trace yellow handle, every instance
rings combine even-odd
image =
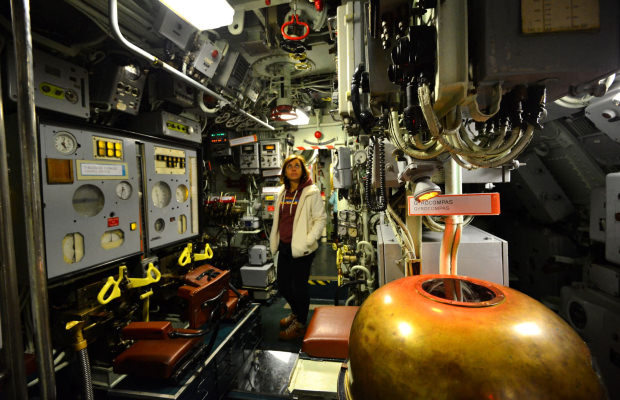
[[[336,263],[338,268],[339,268],[343,261],[343,253],[342,249],[338,249],[337,251],[336,258]]]
[[[179,266],[184,266],[192,262],[192,244],[188,243],[186,247],[183,251],[179,257],[178,262]]]
[[[119,285],[123,278],[126,271],[126,266],[120,266],[119,269],[119,276],[117,280],[114,279],[114,277],[110,276],[98,294],[97,299],[99,303],[103,305],[108,303],[112,300],[116,298],[120,297],[121,293]],[[110,294],[106,298],[105,296],[108,291],[112,287]]]
[[[126,286],[129,288],[136,288],[144,286],[157,282],[161,279],[161,272],[151,263],[149,263],[148,268],[146,272],[146,277],[142,278],[129,278],[129,284]]]
[[[195,253],[194,256],[194,261],[199,261],[213,258],[213,252],[208,243],[205,246],[204,253]]]
[[[338,247],[336,243],[332,243],[332,249],[335,251],[337,251]]]

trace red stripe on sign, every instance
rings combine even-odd
[[[336,147],[332,145],[327,145],[326,148],[329,149],[333,149]]]
[[[320,146],[311,146],[312,149],[316,150],[320,149]]]
[[[299,146],[295,148],[297,148],[297,150],[302,150],[300,151],[306,150],[305,147]]]

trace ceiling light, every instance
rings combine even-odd
[[[160,2],[181,18],[202,31],[209,29],[213,29],[232,24],[234,14],[234,10],[226,0],[211,0],[207,1],[185,0],[160,0]]]
[[[291,105],[278,105],[272,109],[270,117],[273,121],[289,121],[293,120],[297,118],[297,114]]]
[[[297,126],[306,125],[309,123],[309,117],[302,109],[298,108],[295,109],[296,118],[285,121],[289,123],[289,124]]]
[[[436,184],[431,181],[429,177],[425,177],[420,179],[415,182],[414,199],[419,202],[423,202],[433,198],[440,194],[441,194],[441,189]]]

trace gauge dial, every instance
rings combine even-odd
[[[74,136],[68,132],[62,131],[57,133],[54,137],[54,145],[57,151],[63,154],[70,154],[74,153],[77,149],[77,142]]]
[[[176,188],[176,199],[178,203],[183,203],[187,200],[189,193],[187,186],[186,186],[182,184]]]
[[[163,231],[165,227],[165,223],[163,219],[161,217],[154,222],[154,227],[155,231],[160,232],[162,232]]]
[[[160,181],[155,184],[152,189],[152,201],[154,206],[159,208],[163,208],[169,205],[171,198],[171,190],[168,184],[164,182]]]
[[[124,241],[124,232],[119,229],[107,231],[102,235],[100,244],[103,249],[108,250],[116,248],[122,245]]]
[[[126,200],[131,196],[132,192],[132,187],[130,183],[126,181],[121,181],[123,182],[118,183],[115,190],[118,197],[123,200]]]
[[[141,76],[141,70],[137,67],[133,65],[125,65],[124,70],[125,74],[129,80],[134,81],[138,80]]]
[[[348,230],[348,235],[353,238],[357,237],[358,233],[358,231],[356,227],[349,227]]]
[[[78,263],[83,259],[84,255],[84,238],[82,234],[78,233],[69,233],[63,238],[62,243],[63,257],[64,261],[68,264]]]
[[[355,222],[357,219],[357,213],[356,215],[355,211],[349,211],[348,214],[348,221],[353,222]]]
[[[88,184],[79,187],[74,193],[72,200],[72,204],[76,212],[84,216],[92,217],[98,214],[103,209],[105,202],[105,198],[103,192],[96,186]]]
[[[347,227],[344,225],[338,225],[337,231],[338,235],[342,237],[342,236],[346,236],[347,232]]]
[[[367,159],[367,154],[365,150],[359,150],[355,152],[353,156],[354,162],[357,165],[361,165],[366,163]]]

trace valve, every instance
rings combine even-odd
[[[121,296],[121,283],[128,289],[132,289],[146,286],[158,282],[161,278],[161,272],[151,263],[149,263],[146,273],[146,277],[142,278],[133,278],[127,277],[127,267],[123,265],[119,267],[119,272],[117,280],[112,276],[109,277],[97,296],[98,302],[103,305],[107,304],[111,301]]]
[[[308,24],[302,21],[299,21],[299,17],[298,14],[292,14],[290,21],[284,23],[281,27],[281,32],[284,38],[288,40],[298,41],[305,39],[309,35],[310,29]],[[296,24],[297,26],[301,26],[305,29],[305,33],[300,36],[291,36],[286,33],[286,28],[292,24]]]

